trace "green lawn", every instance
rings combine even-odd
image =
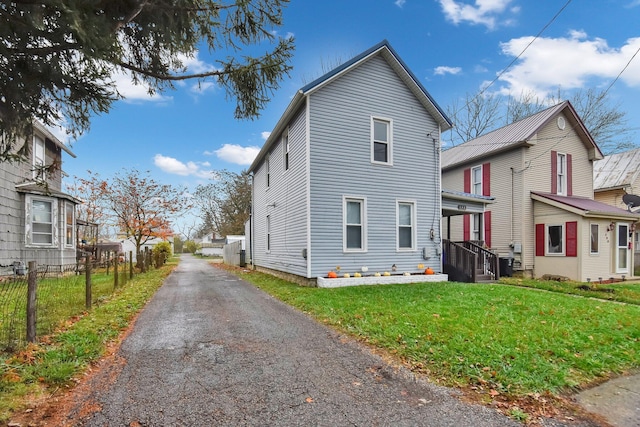
[[[546,392],[557,393],[579,387],[601,378],[620,373],[640,366],[640,306],[499,284],[428,283],[407,285],[365,286],[332,289],[304,288],[262,273],[242,273],[243,278],[287,303],[308,313],[323,322],[355,336],[366,343],[382,348],[398,356],[413,368],[444,384],[459,386],[478,386],[514,396]]]

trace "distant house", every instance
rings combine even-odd
[[[602,154],[570,102],[564,102],[514,123],[442,152],[442,181],[445,188],[494,197],[495,202],[485,213],[453,218],[445,232],[455,241],[479,241],[500,256],[513,261],[512,267],[516,272],[537,277],[548,275],[565,276],[575,280],[582,281],[613,277],[632,276],[631,259],[631,229],[638,216],[623,209],[594,200],[593,172],[594,162],[603,159]]]
[[[630,209],[622,199],[626,194],[640,196],[640,149],[637,149],[607,156],[600,160],[594,162],[594,196],[595,200],[623,209]],[[640,266],[640,222],[636,222],[632,227],[633,231],[634,259],[634,266]],[[634,206],[631,210],[635,212],[640,212],[640,206]]]
[[[442,273],[441,252],[441,235],[440,134],[451,127],[451,122],[387,41],[383,41],[300,89],[295,95],[249,169],[253,176],[252,214],[249,243],[249,257],[257,268],[283,272],[309,279],[326,276],[329,271],[339,269],[341,273],[368,272],[417,272],[429,268]]]
[[[25,265],[30,261],[35,261],[39,264],[54,265],[74,264],[76,260],[76,228],[75,207],[81,201],[61,191],[62,183],[62,152],[75,157],[69,149],[41,124],[36,122],[34,126],[34,134],[30,143],[30,158],[23,162],[0,162],[0,241],[0,274],[12,274],[16,265]],[[53,164],[61,166],[45,173],[41,167]]]

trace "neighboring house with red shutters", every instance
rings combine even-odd
[[[593,175],[593,162],[604,157],[571,104],[566,101],[514,123],[442,152],[442,187],[492,197],[496,200],[485,213],[455,217],[443,225],[443,235],[454,241],[478,240],[501,257],[513,259],[513,271],[528,276],[557,275],[580,281],[627,277],[633,275],[631,229],[638,215],[594,200]]]
[[[636,205],[632,207],[628,206],[623,199],[625,195],[631,195],[640,197],[640,148],[610,155],[594,163],[594,196],[595,200],[614,206],[640,213],[640,207]],[[632,228],[633,233],[634,259],[634,267],[640,267],[640,222],[636,222]]]

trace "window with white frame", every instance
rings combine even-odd
[[[344,198],[344,203],[343,207],[344,211],[344,230],[343,247],[344,251],[362,251],[366,250],[366,246],[365,215],[365,200],[357,198]]]
[[[590,253],[593,254],[598,254],[599,252],[599,224],[595,224],[594,223],[590,224]]]
[[[27,242],[32,245],[41,246],[53,246],[55,241],[55,204],[53,199],[27,197],[27,211],[28,229]]]
[[[483,191],[482,190],[482,166],[477,166],[471,169],[471,194],[482,195]]]
[[[65,202],[65,246],[70,247],[74,247],[75,241],[75,211],[73,203]]]
[[[566,154],[561,153],[557,153],[557,177],[556,175],[557,183],[557,195],[566,195],[567,191],[567,159]]]
[[[473,226],[471,232],[471,240],[479,241],[481,233],[480,234],[481,220],[481,214],[477,213],[479,214],[473,214],[472,219],[472,224]]]
[[[45,179],[43,168],[45,164],[45,140],[38,136],[34,136],[33,143],[33,179]]]
[[[397,243],[399,250],[414,250],[416,246],[416,242],[415,233],[416,229],[415,224],[415,202],[398,201],[397,208],[397,224],[398,228]]]
[[[267,154],[265,160],[266,181],[266,187],[269,188],[270,186],[270,154]]]
[[[547,225],[547,254],[564,254],[564,243],[563,239],[564,229],[563,225]]]
[[[372,118],[372,128],[371,135],[372,133],[371,148],[371,161],[375,163],[392,164],[392,121],[376,118]]]
[[[282,140],[283,140],[284,163],[284,169],[286,172],[289,168],[290,154],[289,135],[288,128],[283,134]]]
[[[271,220],[270,215],[266,215],[266,251],[270,253],[271,247],[271,243],[270,245],[271,237]]]

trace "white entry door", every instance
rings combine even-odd
[[[616,273],[627,273],[629,270],[629,228],[628,224],[617,223],[616,256]]]

